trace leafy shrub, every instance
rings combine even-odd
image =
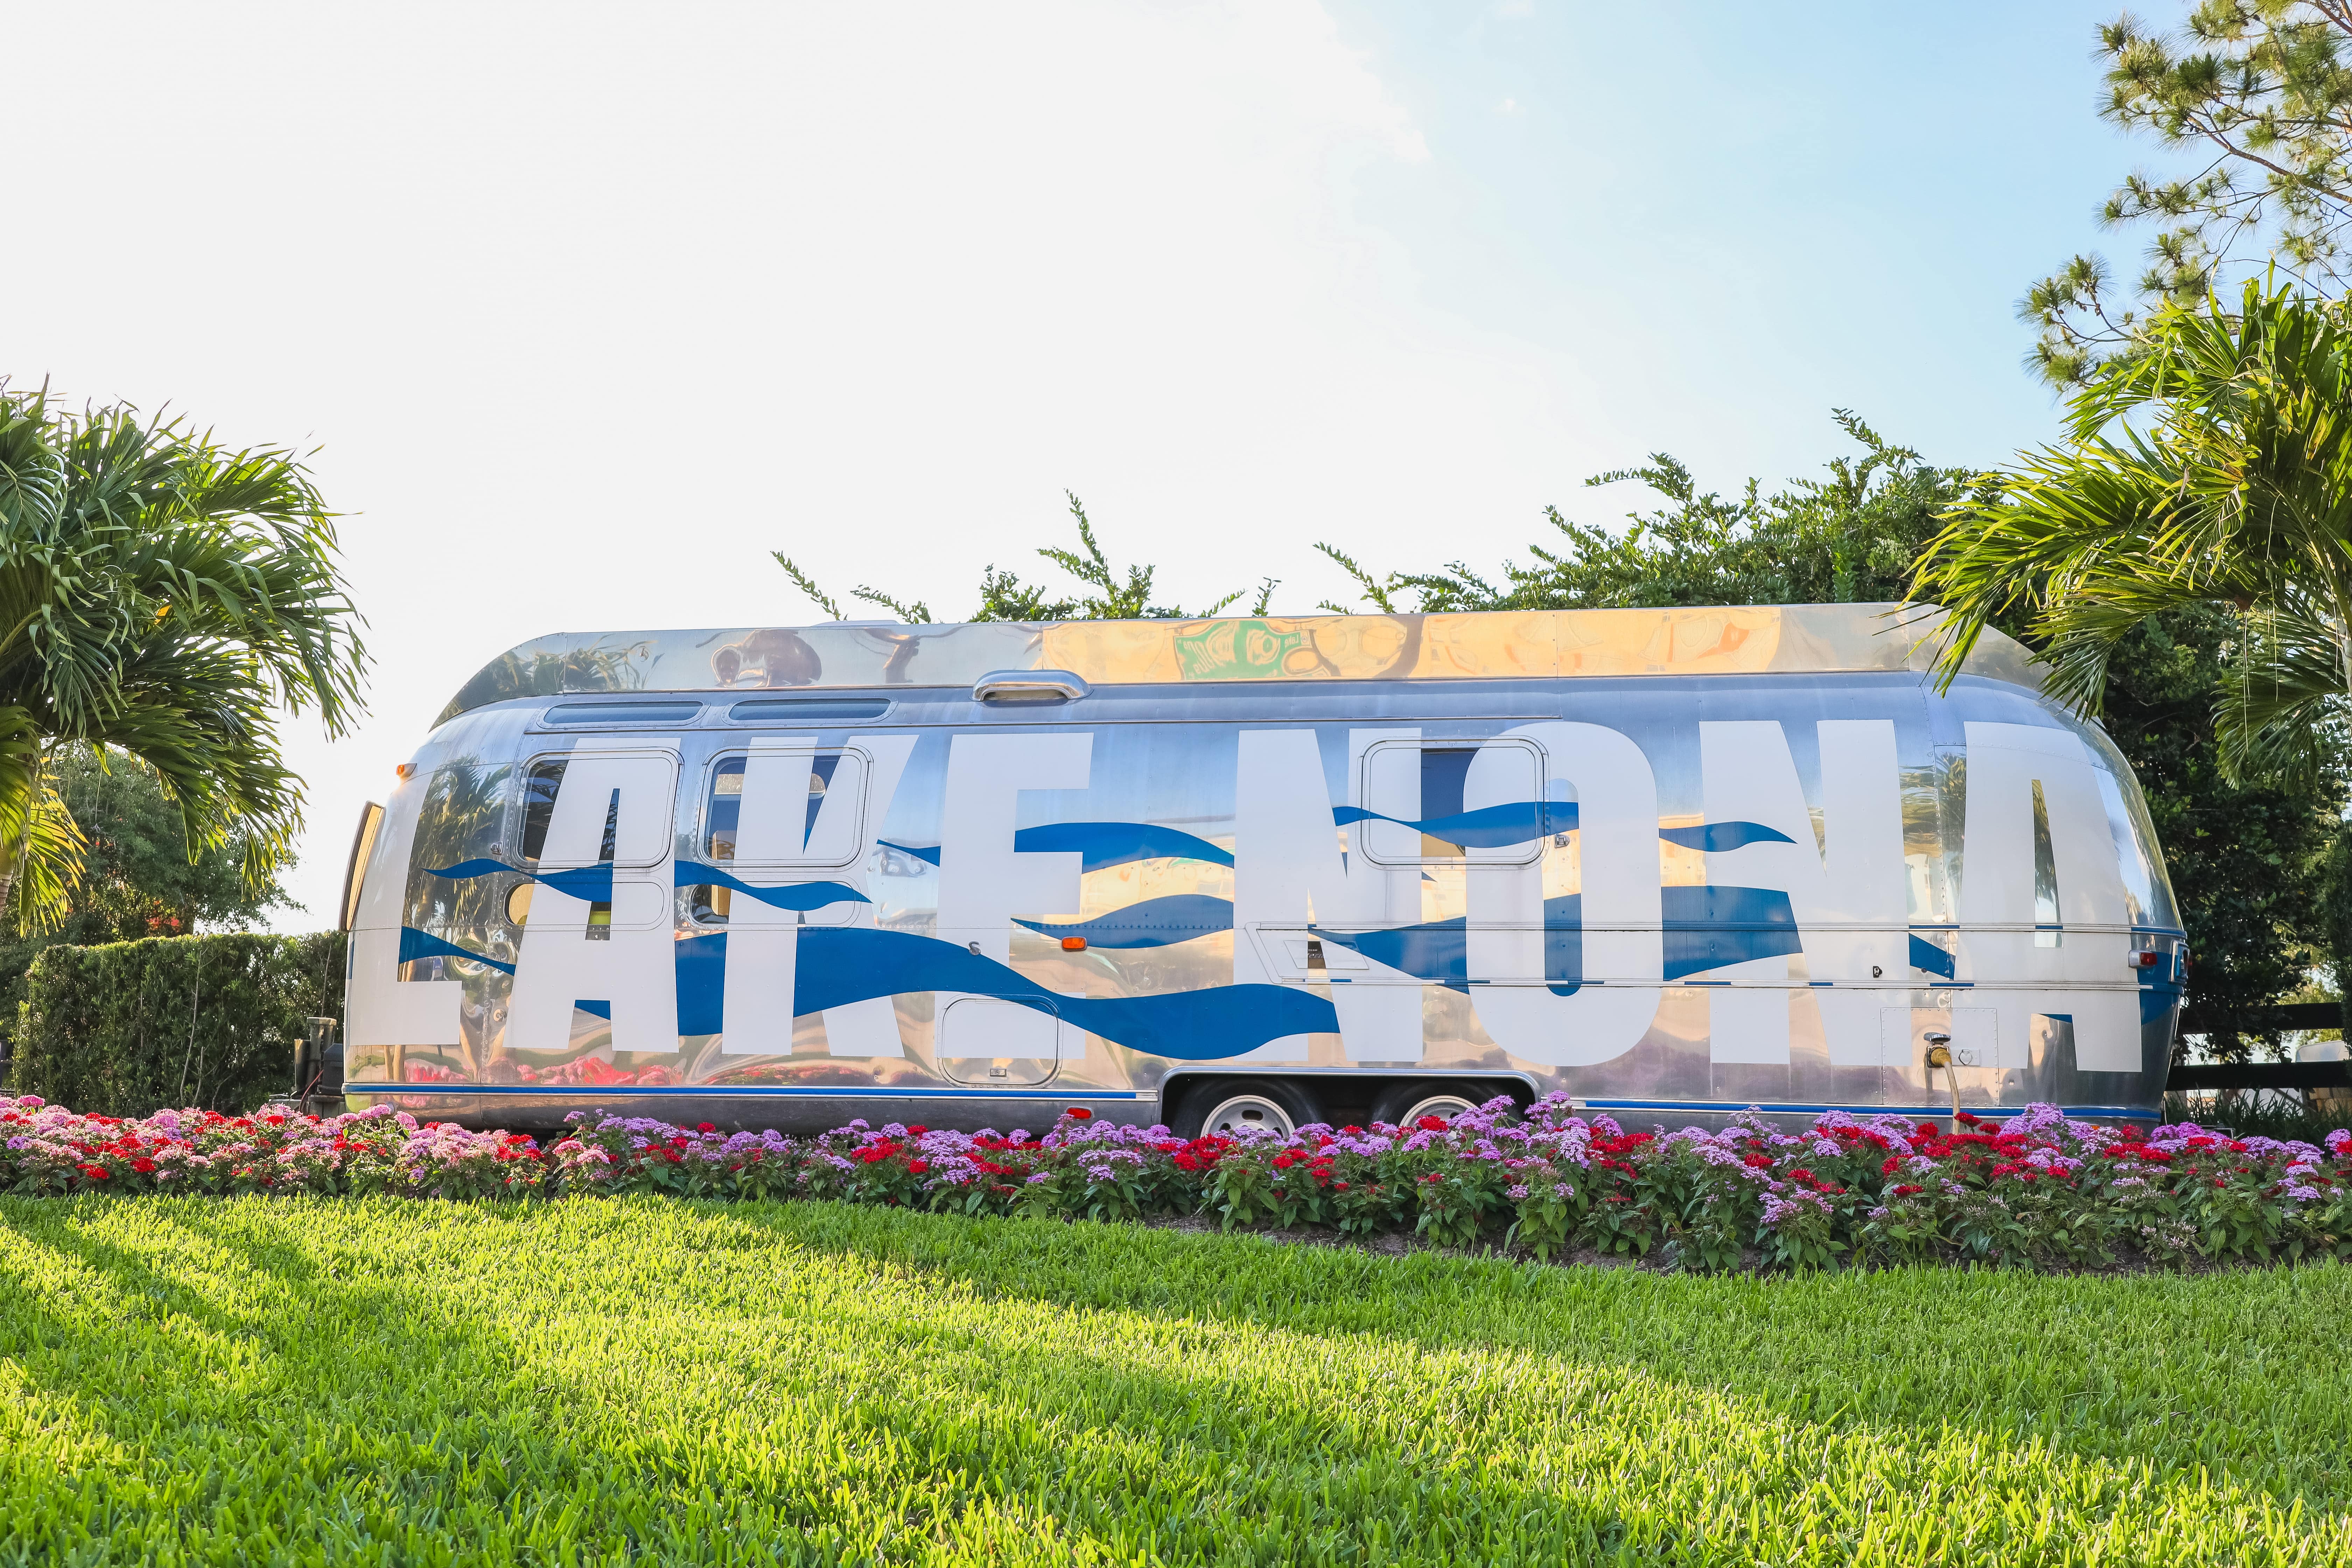
[[[520,1133],[470,1131],[383,1107],[334,1117],[164,1110],[138,1121],[78,1114],[28,1098],[0,1103],[0,1190],[35,1194],[169,1190],[402,1194],[451,1198],[648,1191],[698,1198],[810,1198],[970,1214],[1105,1220],[1202,1215],[1230,1228],[1316,1226],[1355,1237],[1404,1231],[1452,1247],[1498,1245],[1546,1258],[1580,1248],[1711,1272],[1749,1267],[1832,1269],[1868,1260],[1979,1262],[2041,1268],[2352,1258],[2352,1132],[2334,1132],[2326,1145],[2220,1136],[2188,1123],[2143,1131],[2074,1122],[2040,1104],[1999,1125],[1963,1114],[1957,1129],[1832,1111],[1791,1133],[1748,1111],[1724,1131],[1628,1133],[1607,1116],[1584,1120],[1555,1095],[1517,1114],[1505,1098],[1449,1121],[1429,1116],[1410,1127],[1304,1127],[1299,1135],[1177,1138],[1165,1129],[1106,1124],[1074,1108],[1045,1132],[967,1133],[859,1121],[810,1139],[582,1112],[550,1147]]]
[[[293,1047],[308,1017],[341,1016],[344,938],[331,932],[300,937],[231,934],[47,949],[32,965],[16,1028],[9,1083],[16,1091],[75,1104],[109,1116],[142,1116],[167,1105],[195,1106],[233,1113],[247,1111],[290,1085]]]

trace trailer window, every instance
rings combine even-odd
[[[520,771],[512,842],[514,854],[526,866],[546,860],[569,867],[606,861],[621,868],[646,868],[659,864],[667,856],[673,827],[675,759],[665,752],[581,752],[534,759]]]
[[[533,763],[524,774],[522,785],[521,826],[519,847],[521,858],[534,863],[541,858],[555,803],[566,766],[565,760],[556,759]]]
[[[859,845],[866,759],[856,749],[777,747],[723,755],[712,764],[705,800],[700,847],[708,862],[768,866],[839,867],[855,859]]]
[[[1567,813],[1546,803],[1542,755],[1534,743],[1513,736],[1490,740],[1450,739],[1379,741],[1366,749],[1359,767],[1359,822],[1351,836],[1368,860],[1405,865],[1468,861],[1513,863],[1534,860]]]
[[[860,847],[866,756],[854,749],[773,747],[720,756],[713,763],[706,793],[698,846],[703,860],[714,866],[753,868],[840,868],[854,860]],[[688,888],[688,904],[693,919],[705,923],[725,923],[737,899],[734,889],[704,883]],[[854,915],[854,906],[847,903],[803,915],[803,924],[838,924]]]

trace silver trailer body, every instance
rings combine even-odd
[[[1929,613],[1848,605],[934,626],[870,625],[551,637],[496,660],[450,705],[354,857],[346,1095],[478,1124],[547,1125],[590,1106],[691,1122],[814,1129],[851,1120],[1034,1129],[1072,1105],[1122,1121],[1199,1120],[1202,1092],[1259,1083],[1298,1113],[1354,1120],[1421,1093],[1564,1092],[1624,1118],[1948,1109],[1946,1078],[1925,1068],[1929,1036],[1948,1036],[1967,1107],[2053,1101],[2082,1116],[2150,1119],[2158,1112],[2188,955],[2138,788],[2106,736],[2050,703],[2021,648],[1991,636],[1946,696],[1927,675]]]

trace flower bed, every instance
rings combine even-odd
[[[138,1121],[80,1115],[31,1098],[0,1101],[0,1191],[38,1195],[167,1191],[513,1196],[650,1191],[708,1198],[818,1198],[968,1214],[1115,1220],[1205,1215],[1230,1228],[1320,1227],[1351,1238],[1408,1233],[1447,1247],[1493,1246],[1542,1258],[1586,1251],[1708,1271],[1753,1267],[1836,1268],[1861,1262],[1976,1260],[2066,1268],[2352,1258],[2352,1132],[2331,1132],[2326,1144],[2223,1136],[2187,1123],[2141,1131],[2072,1121],[2042,1104],[2000,1123],[1961,1115],[1958,1128],[1831,1111],[1794,1134],[1748,1112],[1724,1131],[1628,1131],[1608,1117],[1579,1117],[1556,1095],[1517,1113],[1505,1098],[1456,1117],[1402,1127],[1306,1127],[1298,1137],[1178,1138],[1164,1129],[1108,1125],[1075,1108],[1043,1132],[966,1133],[861,1121],[808,1139],[580,1112],[556,1142],[426,1122],[386,1107],[331,1117],[166,1110]]]

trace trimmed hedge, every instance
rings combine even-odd
[[[342,1016],[343,935],[330,932],[295,937],[236,934],[147,940],[88,947],[58,946],[45,951],[30,968],[17,1021],[9,1079],[13,1091],[70,1103],[106,1116],[139,1117],[168,1106],[202,1107],[234,1115],[249,1111],[290,1085],[293,1047],[309,1016]]]

